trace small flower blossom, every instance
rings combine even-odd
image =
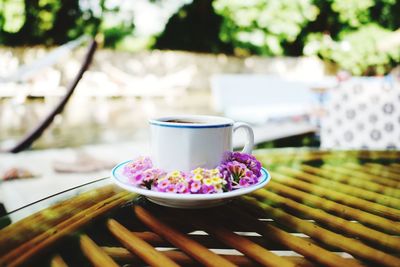
[[[166,192],[171,193],[176,193],[177,191],[176,187],[173,185],[169,185],[166,189],[165,193]]]
[[[162,192],[175,193],[184,194],[189,193],[187,177],[187,176],[188,175],[183,172],[175,170],[158,179],[158,181],[154,183],[155,190]]]
[[[215,189],[214,186],[210,185],[210,186],[203,184],[202,187],[202,193],[206,194],[213,193],[214,189]]]
[[[223,161],[219,166],[219,169],[222,174],[222,176],[227,182],[227,186],[228,190],[233,189],[244,187],[247,187],[251,185],[256,184],[261,176],[261,163],[253,156],[248,154],[236,152],[230,152],[225,155],[225,159]]]
[[[203,177],[201,174],[196,174],[193,176],[193,180],[200,181],[204,178]]]
[[[175,177],[179,177],[181,175],[180,171],[174,171],[170,173],[170,176]]]
[[[221,184],[224,180],[217,176],[213,176],[215,177],[210,178],[212,182],[212,184]]]
[[[211,186],[213,183],[212,179],[206,178],[208,179],[204,179],[203,181],[203,185],[204,184],[208,186]]]
[[[235,152],[229,152],[225,153],[224,158],[221,164],[222,164],[235,161],[245,164],[249,170],[253,172],[256,176],[260,177],[261,175],[261,164],[253,155],[245,153]]]
[[[162,181],[158,183],[158,188],[162,190],[165,190],[170,184],[170,183],[167,179],[163,179]]]
[[[175,185],[177,192],[182,194],[187,193],[189,192],[187,184],[183,183],[179,183]]]
[[[165,172],[159,169],[153,168],[152,161],[147,157],[140,157],[135,160],[125,165],[123,169],[123,173],[128,179],[129,183],[146,187],[147,189],[151,189],[151,187],[154,181],[158,180],[161,176],[165,175]]]
[[[190,191],[191,193],[195,193],[199,192],[199,191],[201,188],[201,182],[199,181],[195,181],[197,180],[193,181],[190,184]]]
[[[217,169],[213,169],[208,172],[212,175],[219,175],[219,170]]]
[[[219,194],[219,192],[223,192],[222,188],[223,188],[222,184],[217,184],[216,183],[215,188]]]
[[[202,174],[203,173],[203,169],[201,168],[197,168],[191,172],[194,174]]]

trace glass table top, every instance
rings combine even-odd
[[[400,180],[400,151],[326,151],[302,149],[258,150],[255,154],[272,175],[272,181],[264,188],[219,207],[200,210],[182,210],[158,206],[141,197],[125,191],[113,185],[110,178],[104,178],[54,195],[3,216],[1,222],[4,228],[0,232],[0,265],[59,266],[91,266],[99,262],[107,262],[112,266],[131,264],[142,266],[151,265],[158,262],[183,265],[210,265],[210,259],[223,265],[256,266],[316,266],[400,266]]]

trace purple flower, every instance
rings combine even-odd
[[[244,178],[239,181],[239,185],[242,187],[246,187],[250,186],[249,180],[245,178]]]
[[[165,192],[172,193],[177,193],[177,189],[176,189],[175,185],[171,185],[173,184],[169,185],[166,189]]]
[[[140,157],[135,160],[129,163],[124,166],[123,173],[128,179],[129,183],[134,185],[143,186],[147,188],[147,189],[151,189],[153,183],[161,177],[165,175],[165,172],[159,169],[154,168],[151,160],[147,157]]]
[[[227,182],[226,186],[226,190],[230,191],[237,188],[246,187],[257,183],[261,175],[261,163],[253,156],[245,153],[233,152],[228,152],[224,155],[224,159],[218,168],[222,176]]]
[[[203,184],[201,190],[202,193],[205,194],[215,193],[216,191],[214,186],[212,185],[208,186],[208,185]]]
[[[201,182],[199,181],[191,181],[189,184],[190,192],[193,193],[198,193],[200,191],[201,187]]]
[[[225,152],[223,160],[221,164],[222,164],[235,161],[245,164],[249,170],[250,170],[258,177],[262,176],[261,175],[261,164],[253,155],[245,153],[237,152]]]
[[[132,176],[128,178],[130,183],[137,185],[135,184],[141,184],[143,180],[143,175],[140,173],[133,175]]]
[[[189,191],[187,187],[184,183],[177,183],[175,187],[176,187],[177,193],[183,194],[188,193],[189,193]]]
[[[151,160],[147,157],[140,157],[135,160],[131,162],[130,162],[124,166],[123,173],[126,177],[130,178],[134,178],[137,175],[144,171],[149,169],[153,167]]]
[[[163,171],[162,175],[158,176],[155,181],[152,189],[161,192],[167,192],[172,193],[185,194],[190,193],[189,188],[189,186],[187,178],[187,174],[181,171],[176,170],[171,172],[167,174]]]
[[[156,187],[160,190],[158,191],[165,191],[170,184],[169,180],[165,179],[162,179],[164,180],[158,182]]]

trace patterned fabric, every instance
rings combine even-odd
[[[342,83],[330,93],[326,105],[326,116],[322,119],[321,128],[321,147],[326,148],[361,149],[400,149],[400,82],[383,78],[353,78]]]

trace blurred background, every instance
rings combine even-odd
[[[147,118],[176,114],[207,114],[220,115],[247,122],[254,127],[258,149],[268,148],[305,147],[329,149],[399,149],[400,145],[400,29],[400,2],[395,0],[251,0],[245,1],[229,0],[124,0],[0,0],[0,150],[0,177],[4,182],[0,182],[0,202],[4,202],[8,211],[66,188],[105,176],[116,162],[148,153]],[[90,40],[95,37],[98,43],[92,62],[77,85],[62,111],[52,112],[65,96],[83,63]],[[46,118],[50,118],[51,124],[18,153],[9,153]],[[243,138],[239,132],[235,138],[235,147],[241,147]]]

